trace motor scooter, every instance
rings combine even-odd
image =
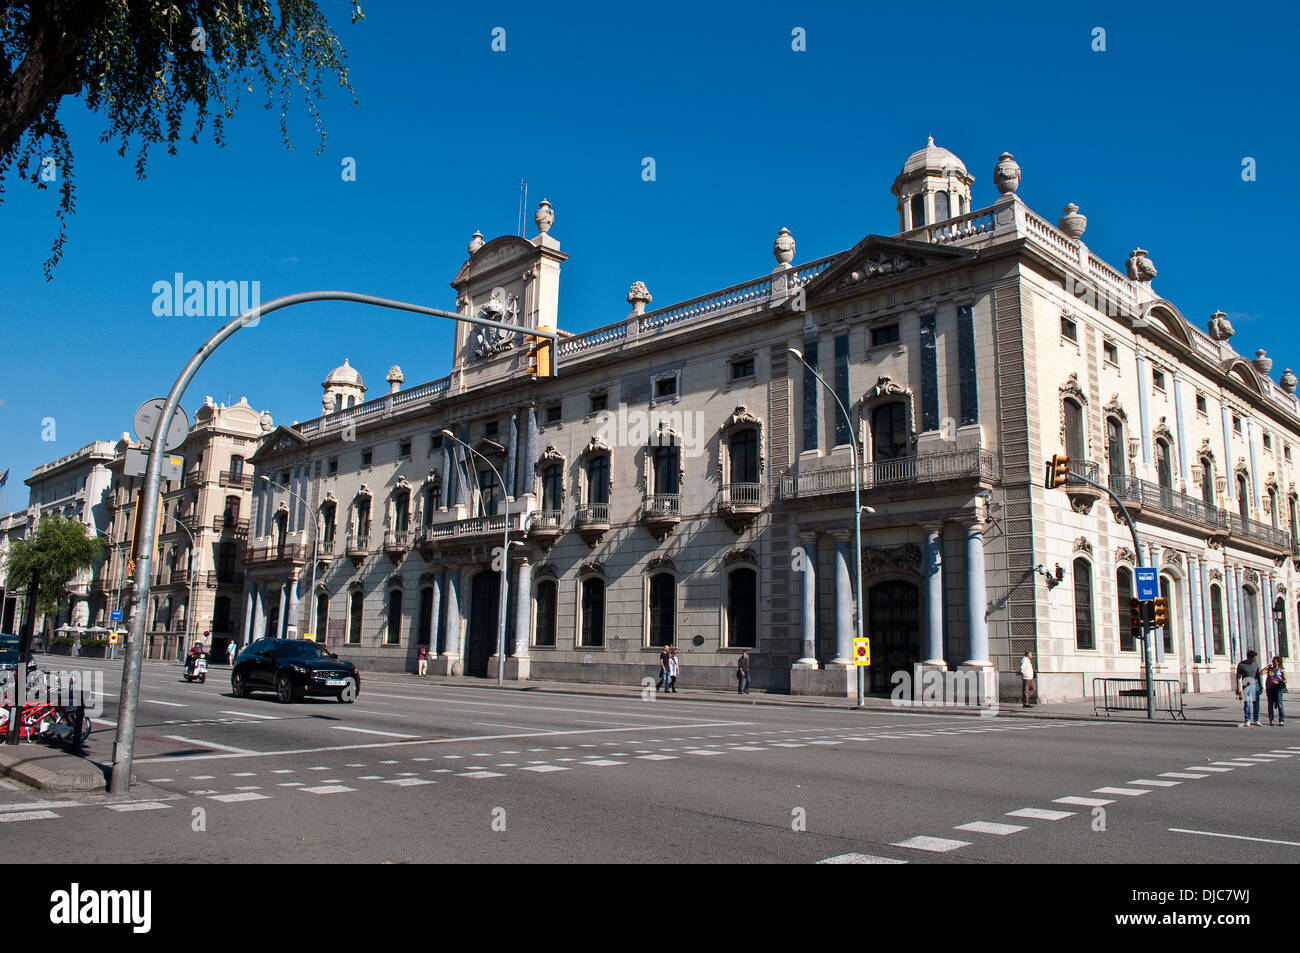
[[[196,680],[203,684],[206,680],[207,666],[207,658],[206,654],[200,654],[193,657],[188,660],[184,674],[184,678],[188,682]]]

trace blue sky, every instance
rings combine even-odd
[[[778,228],[792,229],[800,263],[897,230],[891,185],[905,158],[932,134],[975,174],[975,207],[993,203],[992,168],[1000,151],[1012,151],[1024,170],[1019,196],[1051,221],[1072,201],[1090,218],[1085,242],[1120,269],[1133,246],[1146,247],[1161,272],[1154,285],[1200,327],[1215,308],[1231,314],[1240,352],[1268,349],[1276,371],[1300,365],[1290,281],[1298,251],[1293,200],[1298,140],[1292,41],[1300,17],[1290,4],[1254,4],[1234,14],[1208,4],[791,4],[787,3],[607,5],[462,5],[452,13],[418,2],[367,2],[367,20],[350,26],[345,0],[323,2],[345,46],[359,105],[335,87],[320,104],[329,139],[321,157],[305,110],[290,111],[291,153],[279,140],[278,117],[247,92],[222,149],[205,139],[153,154],[144,181],[97,136],[103,124],[69,99],[59,114],[72,135],[79,197],[63,260],[49,284],[40,270],[55,232],[54,195],[10,181],[0,218],[0,308],[7,361],[0,389],[0,471],[12,469],[4,506],[21,508],[30,469],[95,439],[117,439],[141,400],[165,394],[184,361],[214,328],[216,319],[154,316],[152,284],[182,271],[189,279],[260,281],[263,300],[296,291],[338,287],[454,309],[452,280],[475,228],[489,238],[516,231],[520,178],[529,180],[528,236],[537,200],[548,197],[567,262],[561,279],[561,327],[576,332],[622,319],[630,282],[645,280],[658,307],[767,273]],[[347,356],[377,397],[389,366],[400,363],[409,386],[445,375],[450,365],[451,325],[357,306],[313,305],[277,314],[239,335],[203,368],[183,403],[191,414],[207,393],[222,401],[246,397],[282,424],[319,415],[322,377]],[[357,182],[340,179],[344,156],[357,159]],[[1258,181],[1242,182],[1242,159],[1257,160]],[[806,29],[807,52],[791,51],[793,28]],[[506,29],[506,52],[491,51],[493,28]],[[641,181],[645,156],[656,159],[657,181]],[[1091,50],[1094,27],[1106,29],[1106,52]],[[42,441],[43,419],[53,417],[56,439]]]

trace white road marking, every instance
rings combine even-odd
[[[1104,794],[1112,794],[1130,796],[1139,796],[1150,792],[1149,790],[1143,789],[1119,787],[1112,786],[1093,789],[1093,793]]]
[[[1177,781],[1150,779],[1139,779],[1128,782],[1126,784],[1135,785],[1149,786],[1160,788],[1166,788],[1178,785],[1182,781]]]
[[[1052,803],[1058,803],[1089,807],[1096,807],[1103,806],[1115,803],[1113,799],[1107,799],[1091,798],[1074,796],[1065,797],[1054,799]]]
[[[1233,770],[1232,767],[1216,767],[1205,765],[1197,765],[1193,766],[1189,766],[1188,771],[1203,771],[1217,773],[1225,773]]]
[[[228,757],[232,755],[258,755],[263,753],[248,749],[225,745],[181,736],[169,735],[164,737],[171,740],[228,753],[224,755],[207,755],[187,756],[186,761],[190,758],[197,759],[201,758]],[[160,758],[156,759],[150,759],[152,763],[160,763],[168,761],[175,763],[178,759],[174,758]],[[138,764],[146,762],[135,762]]]
[[[215,779],[215,776],[211,775],[202,775],[198,776],[191,776],[190,779],[193,780],[208,780]]]
[[[857,853],[847,853],[827,858],[817,862],[819,864],[906,864],[908,861]]]
[[[237,773],[232,773],[231,777],[249,777],[256,776],[256,772],[235,772]]]
[[[408,778],[402,778],[384,781],[382,783],[398,786],[409,786],[433,784],[437,782],[431,780],[406,777]]]
[[[971,842],[943,838],[918,835],[902,841],[892,843],[891,846],[941,853],[948,852],[966,846],[970,846]]]
[[[275,769],[270,772],[276,774],[288,774],[295,773],[295,769]]]
[[[1263,753],[1256,753],[1254,757],[1273,759],[1279,759],[1294,756],[1290,753],[1286,752],[1267,752]]]
[[[467,777],[479,779],[505,776],[501,773],[484,770],[473,771],[457,773],[458,777]]]
[[[1020,817],[1051,821],[1058,821],[1067,817],[1074,816],[1076,812],[1057,811],[1034,808],[1027,808],[1009,812],[1005,816]]]
[[[153,699],[141,699],[142,702],[170,707],[189,707],[187,704],[162,701]]]
[[[782,742],[774,742],[771,746],[776,747],[787,748],[802,747],[806,745],[802,743]]]
[[[568,767],[557,765],[542,764],[531,766],[525,766],[520,769],[523,770],[542,773],[569,770]]]
[[[418,735],[406,734],[388,731],[384,731],[347,726],[331,726],[333,730],[341,730],[372,735],[392,737],[406,739],[418,738]]]
[[[1227,761],[1219,761],[1211,762],[1212,765],[1231,768],[1234,767],[1244,767],[1255,766],[1254,762],[1245,761],[1239,760]]]
[[[580,764],[592,766],[613,766],[626,764],[627,762],[609,760],[607,759],[597,759],[578,762]]]
[[[230,794],[213,796],[209,799],[225,803],[248,801],[260,799],[268,799],[269,796],[252,792],[244,792],[236,794]]]
[[[289,787],[302,786],[304,782],[298,782],[280,782],[277,786]]]
[[[233,715],[261,720],[281,720],[281,716],[273,716],[257,713],[236,711],[232,710],[221,710],[219,713]]]
[[[726,752],[713,750],[699,749],[697,750],[689,750],[685,752],[686,754],[706,756],[711,755],[722,755]]]
[[[1241,840],[1279,845],[1300,847],[1300,843],[1280,840],[1275,840],[1249,836],[1184,829],[1169,829],[1169,832],[1193,834],[1204,836]]]
[[[969,831],[979,833],[985,833],[1003,836],[1029,829],[1024,826],[982,821],[976,821],[954,827],[954,830]]]
[[[351,792],[356,789],[341,785],[325,785],[327,786],[303,787],[299,789],[303,791],[315,794],[329,794]]]
[[[111,804],[106,806],[111,810],[119,812],[129,812],[160,809],[169,809],[170,805],[154,801],[145,801],[121,804]]]
[[[398,718],[404,718],[407,716],[388,711],[377,711],[353,708],[352,711],[356,713],[375,715]]]
[[[1184,772],[1164,772],[1159,776],[1164,777],[1182,779],[1200,779],[1210,776],[1204,773]]]
[[[261,786],[248,785],[246,786],[237,786],[235,790],[242,791],[250,791],[261,790]]]
[[[17,804],[0,805],[0,813],[18,811],[25,811],[46,809],[55,807],[64,808],[89,806],[85,803],[72,801],[40,801]]]
[[[60,815],[48,810],[37,810],[35,811],[26,811],[4,814],[0,814],[0,822],[7,822],[58,818]]]

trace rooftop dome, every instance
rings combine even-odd
[[[348,361],[345,357],[344,364],[330,372],[322,386],[328,387],[332,384],[344,384],[365,387],[362,377],[356,370],[349,365]]]
[[[946,171],[955,169],[963,173],[967,172],[965,165],[956,155],[944,148],[935,146],[933,137],[929,136],[925,147],[911,154],[905,162],[901,175],[927,170],[938,171]]]

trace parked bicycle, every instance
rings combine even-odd
[[[85,715],[84,706],[57,706],[45,704],[30,704],[22,707],[19,712],[18,725],[18,738],[32,743],[38,739],[55,742],[71,747],[84,743],[92,730],[91,719]],[[0,742],[8,742],[10,729],[10,708],[0,708]],[[80,723],[80,737],[76,736],[78,723]]]

